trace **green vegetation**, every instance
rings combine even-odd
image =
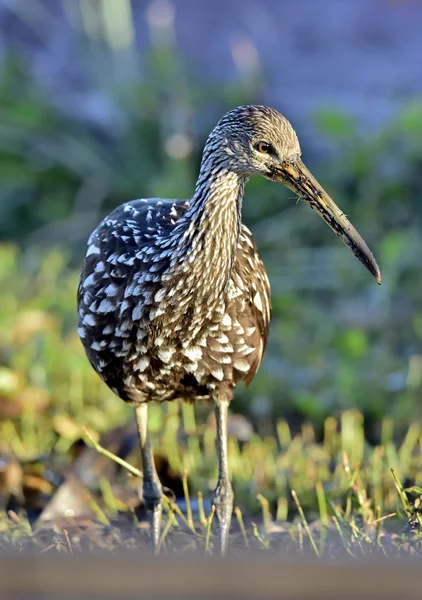
[[[413,424],[398,448],[394,442],[392,422],[387,418],[382,425],[382,442],[374,448],[365,443],[361,413],[345,411],[340,425],[332,416],[326,420],[324,438],[317,444],[313,427],[305,424],[300,433],[294,436],[285,420],[277,422],[277,436],[263,439],[254,434],[247,442],[240,443],[232,436],[229,446],[231,467],[237,503],[230,542],[232,550],[252,549],[299,553],[309,552],[321,557],[397,556],[404,553],[421,554],[421,512],[422,487],[414,485],[404,490],[400,481],[421,482],[421,428]],[[26,489],[25,501],[34,504],[34,494],[50,501],[33,531],[24,511],[15,509],[0,516],[0,548],[73,553],[88,549],[139,549],[148,545],[148,526],[145,514],[134,513],[141,472],[97,443],[90,432],[65,417],[55,419],[58,452],[51,452],[47,470],[45,459],[39,457],[32,461],[22,461],[21,475],[2,478],[16,485],[8,491],[17,499],[20,489]],[[154,434],[158,462],[166,460],[184,490],[185,505],[182,510],[171,491],[167,492],[160,552],[199,551],[213,553],[212,513],[209,508],[209,496],[216,479],[214,432],[211,426],[196,425],[192,405],[185,405],[180,419],[178,403],[168,405],[160,427]],[[70,518],[59,492],[47,479],[52,467],[58,474],[65,469],[91,481],[89,488],[68,478],[66,495],[81,514]],[[63,448],[80,435],[99,452],[93,462],[77,460],[71,451],[64,453]],[[109,465],[100,459],[103,453],[127,467],[110,477]],[[55,514],[55,528],[44,519]],[[16,445],[19,436],[14,432],[9,440]],[[136,465],[139,455],[135,451],[130,458]],[[24,448],[25,444],[21,439],[19,447]]]
[[[249,182],[243,216],[253,231],[272,281],[274,312],[269,348],[263,365],[249,390],[240,389],[231,408],[253,422],[254,434],[247,442],[230,441],[230,459],[239,511],[235,544],[292,548],[310,547],[317,554],[381,552],[391,554],[405,549],[419,553],[419,499],[422,483],[420,400],[422,385],[422,287],[419,282],[422,250],[422,104],[413,103],[379,133],[364,137],[351,119],[327,106],[314,115],[312,126],[325,152],[323,162],[303,147],[304,160],[361,232],[379,260],[384,281],[381,289],[316,216],[281,187],[255,178]],[[81,36],[81,51],[108,110],[106,123],[88,123],[63,109],[37,85],[14,56],[2,64],[0,74],[0,235],[4,241],[0,251],[0,454],[16,456],[23,467],[22,479],[37,475],[48,498],[59,485],[46,479],[47,468],[60,475],[74,460],[74,448],[86,428],[94,437],[130,420],[132,410],[113,396],[90,367],[76,334],[75,300],[79,266],[88,234],[104,214],[123,201],[144,196],[189,197],[192,193],[204,138],[217,119],[230,106],[263,100],[258,92],[263,73],[245,72],[234,85],[216,86],[197,81],[173,44],[158,36],[146,58],[142,81],[135,77],[122,84],[117,64],[136,69],[135,51],[123,33],[124,49],[90,34],[88,15],[84,15],[85,34]],[[196,417],[184,406],[180,424],[177,403],[168,407],[152,407],[150,417],[155,446],[179,479],[187,468],[191,497],[196,500],[199,491],[207,498],[215,478],[214,432],[206,419],[208,408],[198,405]],[[92,544],[112,546],[123,543],[119,518],[134,519],[131,507],[99,480],[92,491],[96,517],[108,531]],[[186,547],[210,547],[207,520],[198,509],[194,535],[172,504],[168,511],[167,544],[181,536]],[[31,537],[17,497],[17,514],[1,516],[0,529],[5,544],[51,546],[51,537]],[[61,530],[56,535],[59,548],[77,547]],[[124,472],[115,477],[130,489],[140,486]],[[9,493],[0,463],[0,495]],[[412,491],[396,493],[398,480]],[[137,453],[128,458],[136,464]]]

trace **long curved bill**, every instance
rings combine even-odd
[[[350,249],[359,260],[372,274],[380,285],[381,281],[380,270],[372,253],[363,239],[348,219],[309,171],[300,159],[293,163],[283,163],[273,171],[272,179],[281,183],[293,191],[310,205],[324,220],[336,234]]]

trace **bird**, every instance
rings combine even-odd
[[[224,555],[227,551],[234,496],[230,479],[227,443],[228,408],[238,383],[251,383],[262,360],[268,337],[271,314],[270,283],[250,230],[242,222],[242,203],[247,180],[256,175],[283,184],[311,206],[380,283],[381,275],[376,260],[361,236],[303,163],[297,134],[288,120],[278,110],[262,105],[245,105],[233,109],[222,116],[205,143],[194,193],[190,200],[149,198],[129,201],[119,206],[101,221],[89,237],[78,288],[78,333],[88,358],[96,372],[116,395],[134,407],[143,466],[142,491],[143,503],[151,515],[151,530],[154,547],[159,542],[163,492],[155,467],[148,427],[148,406],[150,402],[206,400],[214,407],[216,421],[216,448],[218,463],[218,480],[212,499],[216,516],[219,552]]]

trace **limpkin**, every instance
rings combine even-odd
[[[252,174],[283,183],[310,204],[380,283],[380,272],[372,253],[350,222],[303,164],[297,135],[287,119],[274,109],[264,106],[250,105],[238,107],[224,115],[210,134],[205,146],[194,194],[191,200],[141,199],[127,202],[117,208],[102,221],[90,236],[78,290],[79,334],[92,366],[116,395],[134,406],[139,433],[143,470],[143,503],[152,513],[152,533],[155,546],[159,540],[162,499],[162,488],[155,468],[147,422],[148,402],[156,401],[207,399],[214,404],[217,426],[218,482],[213,497],[218,527],[220,552],[226,551],[233,504],[233,493],[229,475],[227,448],[227,414],[235,387],[241,382],[250,383],[259,367],[268,337],[270,317],[270,285],[251,233],[241,220],[242,201],[246,182]]]

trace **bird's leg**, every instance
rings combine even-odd
[[[233,508],[233,503],[234,495],[229,475],[228,464],[227,439],[227,420],[229,400],[225,398],[217,398],[215,402],[215,409],[217,432],[218,473],[218,479],[217,486],[213,494],[213,504],[215,507],[219,539],[219,548],[221,555],[225,554],[227,549],[229,532]]]
[[[152,533],[154,548],[157,549],[160,535],[161,516],[162,508],[162,488],[155,466],[148,428],[148,407],[147,403],[143,403],[135,408],[136,417],[139,435],[141,449],[143,481],[142,488],[142,496],[144,505],[147,510],[151,510],[153,514],[152,523]]]

